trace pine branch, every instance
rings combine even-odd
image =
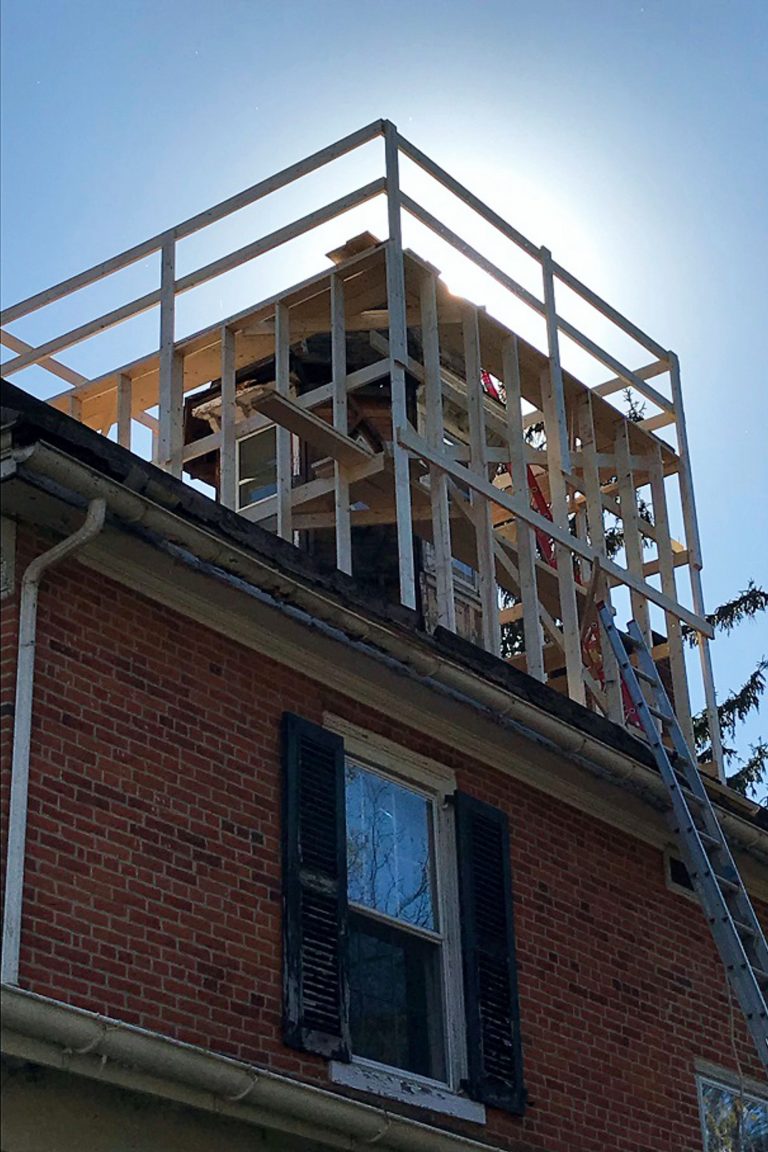
[[[718,707],[721,730],[733,736],[738,723],[742,722],[752,711],[758,712],[762,695],[766,686],[766,672],[768,672],[768,659],[763,658],[740,690],[732,693]],[[700,760],[704,759],[710,737],[706,710],[702,710],[692,717],[692,725],[695,744]],[[737,755],[733,749],[723,748],[726,761]]]
[[[768,593],[751,579],[746,588],[731,600],[718,607],[714,612],[706,616],[707,621],[718,631],[728,634],[742,621],[753,618],[759,613],[768,609]],[[692,645],[696,643],[698,634],[696,630],[683,623],[682,628],[683,635]]]
[[[766,672],[768,672],[768,658],[762,657],[757,666],[740,690],[732,693],[718,706],[721,729],[730,735],[734,735],[737,724],[743,722],[750,713],[759,711],[761,697],[766,687]]]
[[[630,421],[638,423],[645,419],[646,409],[646,401],[637,401],[630,386],[623,390],[623,397],[627,407],[626,415]]]
[[[728,786],[746,796],[749,788],[754,788],[762,784],[768,771],[768,743],[761,740],[756,744],[751,746],[751,754],[747,761],[741,766],[737,772],[727,778]]]

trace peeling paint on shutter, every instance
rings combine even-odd
[[[283,912],[284,1038],[287,1045],[335,1059],[349,1060],[347,965],[347,893],[343,739],[291,713],[283,715]]]
[[[472,1098],[513,1113],[522,1113],[525,1103],[515,960],[508,821],[504,813],[461,793],[455,794],[465,997],[467,1020],[468,1090]]]

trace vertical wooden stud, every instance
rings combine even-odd
[[[674,601],[678,600],[670,534],[661,449],[657,447],[649,456],[650,478],[654,521],[656,534],[661,590]],[[679,618],[668,611],[665,615],[671,674],[676,714],[684,735],[692,749],[694,745],[683,642]]]
[[[679,477],[683,518],[687,548],[689,553],[689,569],[694,612],[701,616],[706,616],[701,579],[702,558],[686,428],[680,374],[679,361],[676,354],[670,350],[667,354],[670,370],[670,385],[675,412],[680,470]],[[699,634],[698,643],[706,705],[714,763],[720,779],[725,782],[722,742],[710,650],[707,638]]]
[[[421,283],[421,313],[426,419],[426,438],[430,446],[441,452],[444,448],[444,432],[437,301],[435,276],[426,272]],[[456,631],[456,623],[447,474],[434,466],[430,467],[430,491],[435,563],[437,610],[437,623],[452,631]]]
[[[183,361],[175,349],[175,241],[171,237],[163,243],[161,255],[160,343],[159,358],[159,439],[158,450],[160,466],[179,478],[182,474],[183,418]]]
[[[557,448],[561,469],[568,473],[572,471],[571,467],[562,373],[559,346],[559,338],[556,309],[554,277],[551,252],[545,248],[541,248],[540,252],[543,280],[543,289],[549,360],[550,387],[552,399],[553,413],[555,417],[553,433],[557,436]],[[548,429],[548,443],[550,434]]]
[[[293,540],[291,499],[293,466],[291,432],[278,424],[276,428],[277,507],[277,532],[280,537],[289,541]],[[290,392],[290,322],[288,306],[283,303],[278,303],[275,310],[275,356],[276,392],[287,396]]]
[[[331,336],[333,403],[333,422],[335,428],[348,435],[348,406],[346,381],[347,369],[344,285],[341,277],[335,274],[331,278]],[[335,486],[334,491],[336,537],[336,559],[337,567],[348,574],[352,573],[351,523],[349,485],[344,467],[340,461],[334,461]]]
[[[131,449],[132,394],[132,381],[128,375],[120,373],[117,380],[117,440],[120,445],[126,448]]]
[[[82,401],[79,395],[71,392],[67,397],[67,414],[72,418],[78,421],[82,422]]]
[[[487,444],[482,386],[479,329],[477,308],[465,304],[462,310],[467,402],[470,445],[470,469],[488,481]],[[498,593],[495,575],[495,560],[491,502],[484,498],[476,498],[473,493],[472,501],[475,526],[480,599],[482,608],[483,641],[486,649],[496,655],[500,654],[500,631]]]
[[[236,453],[236,382],[235,333],[224,325],[221,330],[221,435],[220,458],[220,499],[225,508],[236,509],[238,505],[238,483]]]
[[[408,425],[405,371],[407,356],[407,332],[401,224],[401,202],[399,178],[398,137],[395,126],[388,122],[385,126],[385,157],[389,238],[386,250],[387,301],[389,315],[390,376],[396,511],[398,538],[400,588],[401,603],[410,608],[416,608],[416,593],[410,483],[409,455],[399,442],[398,430]]]
[[[563,458],[563,442],[568,448],[564,413],[555,394],[551,370],[545,370],[541,376],[542,403],[547,443],[548,473],[552,518],[555,524],[568,532],[569,527],[568,504]],[[557,571],[568,689],[569,697],[585,705],[586,700],[582,669],[581,641],[572,554],[567,545],[555,544]],[[570,464],[570,452],[565,457]]]
[[[643,548],[640,519],[637,504],[637,497],[632,464],[628,424],[624,420],[617,430],[615,441],[615,453],[618,483],[619,501],[621,510],[626,566],[630,573],[643,580]],[[653,648],[648,600],[638,592],[631,591],[632,614],[648,647]]]
[[[539,620],[534,529],[519,518],[516,524],[520,592],[522,601],[526,664],[528,673],[544,683],[546,677],[544,666],[541,626]],[[522,419],[520,373],[517,336],[505,338],[502,348],[503,378],[506,400],[507,440],[514,495],[527,504],[530,500],[527,479],[527,467],[525,459],[525,443]]]
[[[587,514],[589,539],[592,546],[599,555],[605,555],[605,535],[602,500],[591,394],[585,394],[582,399],[579,408],[579,434],[582,446],[583,480]],[[624,713],[620,676],[617,662],[604,631],[600,625],[600,646],[603,665],[604,686],[609,718],[618,723],[624,723]],[[610,606],[610,590],[606,580],[602,591],[605,602]]]

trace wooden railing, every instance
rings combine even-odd
[[[393,124],[379,120],[164,232],[3,310],[0,340],[14,355],[1,366],[8,378],[35,364],[71,386],[50,399],[79,419],[94,396],[108,396],[96,425],[106,433],[114,422],[118,441],[130,448],[132,421],[152,429],[156,464],[180,478],[188,462],[213,449],[220,452],[220,500],[236,508],[235,441],[259,423],[239,420],[236,408],[236,345],[242,313],[211,328],[220,349],[221,430],[190,446],[183,442],[184,391],[200,382],[185,379],[185,356],[206,333],[177,339],[177,298],[381,196],[387,201],[388,239],[385,245],[388,342],[382,360],[372,368],[348,374],[344,353],[344,276],[364,255],[305,282],[305,287],[329,281],[333,379],[318,392],[292,399],[289,379],[290,315],[283,292],[248,311],[274,315],[275,393],[278,401],[276,524],[280,536],[293,539],[295,494],[291,489],[291,430],[280,419],[312,420],[312,408],[329,399],[340,446],[347,434],[347,395],[366,382],[386,375],[390,382],[392,437],[390,446],[399,555],[400,598],[406,606],[416,606],[411,461],[415,458],[429,469],[439,622],[454,627],[449,524],[465,493],[472,493],[468,511],[475,532],[485,647],[499,652],[497,573],[509,570],[510,558],[493,525],[493,508],[506,510],[517,524],[515,579],[522,607],[529,673],[545,679],[540,629],[561,634],[570,696],[584,703],[600,693],[585,675],[582,649],[583,593],[574,583],[574,556],[612,584],[630,589],[634,611],[650,636],[649,602],[663,609],[676,653],[672,661],[679,696],[687,695],[679,622],[690,624],[698,633],[704,692],[716,762],[722,759],[701,581],[701,555],[677,357],[615,309],[399,134]],[[490,483],[487,432],[490,415],[480,387],[482,356],[477,311],[467,304],[462,319],[466,371],[463,383],[469,424],[470,458],[466,466],[445,452],[442,408],[447,379],[438,344],[437,280],[426,274],[421,290],[420,323],[424,337],[423,364],[409,361],[402,229],[405,217],[416,220],[472,263],[545,322],[547,369],[541,380],[541,408],[525,414],[525,423],[544,420],[552,521],[543,518],[524,496],[525,451],[516,339],[504,338],[499,374],[508,396],[504,435],[513,495]],[[617,444],[619,505],[601,483],[588,408],[568,410],[560,347],[564,336],[613,375],[592,390],[604,399],[630,386],[655,409],[638,426],[648,433],[674,425],[684,542],[676,551],[684,552],[690,575],[690,609],[678,601],[661,459],[649,439],[648,468],[656,525],[638,524],[629,439]],[[291,222],[179,277],[176,270],[178,243],[383,136],[384,174]],[[540,266],[541,296],[534,294],[401,189],[400,158],[406,158]],[[161,278],[157,287],[33,347],[7,327],[158,252]],[[141,374],[135,363],[119,366],[91,381],[59,359],[61,353],[154,308],[159,310],[159,344],[150,367],[158,376],[151,404],[136,383]],[[563,285],[654,359],[632,370],[557,311],[557,285]],[[349,480],[366,469],[364,460],[352,466],[339,450],[334,466],[337,565],[352,571]],[[548,620],[537,594],[536,531],[546,531],[556,547],[560,621]],[[608,559],[598,521],[606,507],[621,514],[626,538],[625,567]],[[408,418],[406,371],[423,380],[427,422],[419,432]],[[651,584],[641,549],[644,531],[656,540],[661,590]],[[580,501],[592,521],[589,542],[571,534],[571,520]],[[574,419],[578,420],[580,496],[574,497]],[[666,377],[666,393],[648,382]],[[621,720],[615,689],[611,714]],[[146,410],[157,405],[157,419]]]

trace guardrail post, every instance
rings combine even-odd
[[[675,412],[675,423],[680,461],[679,479],[683,519],[687,546],[689,554],[689,570],[694,611],[700,616],[705,616],[703,593],[701,579],[702,559],[683,403],[679,362],[676,354],[671,351],[667,353],[670,373],[670,384]],[[725,782],[722,742],[710,650],[707,638],[699,633],[698,644],[713,759],[720,781]]]
[[[562,470],[568,473],[572,471],[571,467],[559,346],[558,320],[556,310],[554,279],[551,252],[542,246],[540,253],[543,281],[543,288],[549,360],[549,371],[553,410],[556,426],[553,431],[557,437],[557,452]],[[548,438],[551,432],[548,428],[547,432]]]
[[[386,252],[386,265],[389,324],[389,344],[392,426],[392,447],[394,463],[401,603],[408,607],[416,609],[414,557],[410,483],[409,454],[399,443],[398,430],[408,428],[405,370],[407,357],[407,334],[398,153],[398,134],[394,125],[387,121],[385,128],[386,183],[389,235]]]
[[[175,349],[175,240],[171,236],[162,243],[161,258],[160,334],[159,365],[159,434],[158,451],[160,467],[178,477],[182,476],[183,416],[183,361]]]

